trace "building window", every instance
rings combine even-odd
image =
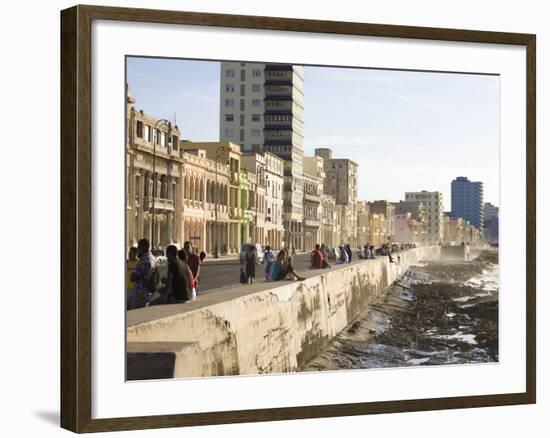
[[[177,136],[174,135],[172,138],[172,147],[174,150],[178,150],[178,144],[179,140]]]
[[[143,129],[144,127],[143,122],[139,121],[137,121],[136,130],[136,134],[138,138],[143,138]]]
[[[234,85],[232,84],[226,84],[225,87],[225,91],[228,92],[234,92]]]
[[[252,102],[252,107],[260,107],[261,105],[261,100],[259,99],[253,99]]]
[[[227,78],[231,78],[235,77],[235,71],[230,69],[227,69],[225,72],[225,77]]]
[[[225,106],[228,107],[233,107],[234,105],[234,100],[232,99],[226,99],[225,102]]]
[[[224,133],[225,137],[233,137],[233,129],[229,128],[227,129],[225,129]]]
[[[151,137],[151,129],[149,125],[144,125],[144,137],[143,137],[146,141],[151,142],[152,138]]]
[[[261,77],[261,70],[259,69],[253,69],[252,72],[252,76],[255,77]]]
[[[252,84],[251,86],[252,92],[260,92],[261,90],[261,85],[259,84]]]
[[[162,132],[161,131],[160,138],[160,143],[162,147],[166,147],[166,133]]]
[[[228,122],[233,122],[234,120],[234,114],[225,114],[225,121]]]
[[[252,114],[252,116],[251,117],[253,122],[259,122],[261,117],[261,115],[259,114]]]
[[[254,137],[259,137],[260,135],[260,130],[258,129],[252,129],[251,132],[251,136]]]

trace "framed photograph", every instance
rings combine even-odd
[[[61,426],[77,433],[536,403],[535,164],[535,35],[511,33],[77,5],[61,12]]]

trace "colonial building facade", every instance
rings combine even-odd
[[[303,162],[304,192],[303,221],[304,243],[304,250],[309,251],[313,250],[316,244],[321,243],[322,212],[322,197],[324,190],[324,181],[325,177],[323,163],[323,159],[317,155],[312,157],[305,157]]]
[[[181,172],[183,162],[179,148],[180,129],[166,121],[155,118],[135,109],[135,100],[127,88],[126,105],[126,120],[127,124],[126,149],[127,192],[126,221],[126,247],[135,246],[141,238],[149,239],[154,249],[162,248],[170,244],[181,244],[182,236],[180,224],[182,220]]]
[[[184,211],[188,224],[195,224],[200,223],[199,217],[203,213],[204,221],[204,236],[200,240],[205,251],[212,253],[233,253],[240,251],[242,214],[241,207],[240,162],[241,155],[239,146],[228,142],[195,142],[181,141],[180,147],[188,161],[188,165],[184,167],[187,178],[184,185],[184,191],[193,197]],[[195,198],[200,195],[201,187],[205,190],[202,203]],[[193,231],[185,232],[190,237],[199,237],[189,235]],[[199,194],[196,194],[197,186]]]

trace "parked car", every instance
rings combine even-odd
[[[263,263],[264,255],[264,253],[261,245],[257,243],[255,244],[249,243],[245,243],[241,245],[240,256],[240,263],[244,263],[246,259],[246,254],[251,246],[255,247],[256,252],[257,260],[259,263]]]
[[[152,250],[151,253],[156,259],[158,264],[162,266],[162,265],[166,265],[168,261],[164,251],[160,249],[156,249],[158,250]]]

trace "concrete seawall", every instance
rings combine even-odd
[[[441,247],[425,247],[407,251],[394,255],[395,263],[389,263],[388,257],[379,257],[374,260],[359,261],[349,265],[341,265],[325,271],[311,270],[305,274],[306,280],[302,282],[287,281],[223,289],[201,297],[195,302],[176,305],[159,306],[127,312],[127,376],[129,380],[151,378],[182,377],[289,372],[296,371],[326,347],[337,334],[347,326],[388,286],[411,266],[422,260],[438,260],[441,252]]]

